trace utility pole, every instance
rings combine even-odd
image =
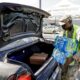
[[[39,7],[41,10],[42,4],[42,0],[39,0]]]

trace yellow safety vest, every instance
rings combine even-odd
[[[76,39],[78,26],[77,25],[73,25],[74,31],[72,37],[72,39]],[[68,65],[74,65],[75,62],[73,61]],[[65,32],[66,37],[68,37],[68,31]],[[80,43],[79,41],[78,50],[80,49]],[[69,55],[70,58],[72,55]]]
[[[72,37],[72,39],[76,39],[78,26],[77,25],[73,25],[74,31]],[[80,42],[79,40],[78,46],[78,50],[80,50]],[[66,37],[68,37],[68,31],[65,32]]]
[[[74,30],[73,34],[72,39],[76,39],[77,32],[78,26],[77,25],[73,25]],[[66,31],[66,37],[68,37],[68,31]]]

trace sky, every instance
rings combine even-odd
[[[0,0],[0,2],[11,2],[23,4],[29,5],[37,7],[39,7],[39,0]],[[42,9],[47,10],[48,8],[51,9],[58,3],[62,0],[42,0]],[[80,5],[80,0],[68,0],[74,4]]]
[[[0,0],[0,2],[6,2],[17,3],[22,4],[29,5],[37,7],[39,7],[39,0]]]
[[[58,3],[62,0],[42,0],[42,8],[46,10],[46,9],[50,8],[48,9],[52,9],[54,7],[56,7],[54,6],[58,4],[56,3]],[[80,0],[67,0],[74,4],[79,5],[80,5]]]

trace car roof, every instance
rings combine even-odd
[[[19,12],[22,11],[25,13],[26,13],[30,12],[28,13],[33,12],[39,13],[39,14],[44,16],[45,17],[49,17],[51,15],[49,13],[45,11],[38,8],[26,5],[19,4],[11,3],[0,3],[0,13],[5,12],[3,13],[9,12],[6,10],[14,11],[12,12],[19,11]]]

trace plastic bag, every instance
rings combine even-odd
[[[74,39],[63,37],[56,37],[55,42],[55,48],[59,49],[59,51],[64,52],[67,58],[68,57],[71,55],[73,55],[77,53],[78,45],[78,41]]]
[[[66,57],[64,53],[55,48],[53,51],[52,55],[54,59],[55,60],[59,63],[63,65],[63,63],[64,65],[66,61]]]
[[[77,53],[78,47],[78,41],[74,39],[68,38],[67,37],[67,42],[64,48],[64,51],[65,55],[67,56],[69,55],[66,55],[68,52],[68,54],[71,53],[73,55]]]
[[[65,46],[67,42],[66,39],[66,37],[59,37],[57,36],[55,40],[55,45],[54,43],[55,48],[59,49],[60,51],[64,52]]]

